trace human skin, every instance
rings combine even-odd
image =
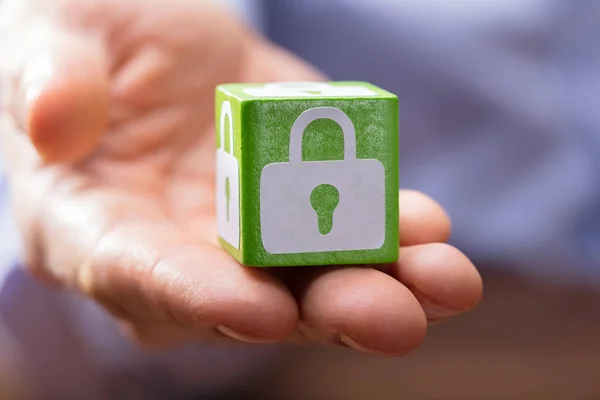
[[[482,281],[475,267],[459,250],[445,243],[450,235],[450,221],[442,208],[426,195],[412,191],[400,191],[401,248],[399,262],[377,268],[353,266],[264,269],[243,268],[222,250],[217,243],[214,210],[214,87],[221,82],[317,80],[325,78],[312,67],[264,39],[222,9],[208,1],[164,0],[5,0],[0,9],[0,75],[2,86],[1,144],[16,215],[26,247],[25,264],[32,273],[49,284],[82,293],[106,307],[132,339],[145,346],[168,346],[183,342],[229,340],[257,343],[291,342],[343,345],[361,352],[383,355],[405,355],[421,343],[431,322],[453,317],[474,307],[482,296]]]

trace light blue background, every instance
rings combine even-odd
[[[448,210],[454,222],[453,242],[478,261],[481,267],[492,266],[519,270],[541,279],[556,279],[560,284],[572,279],[580,282],[600,278],[600,51],[600,1],[590,0],[567,1],[551,0],[302,0],[228,1],[273,40],[318,66],[334,80],[365,79],[396,93],[400,97],[401,149],[400,186],[422,190],[441,202]]]

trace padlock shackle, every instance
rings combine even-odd
[[[229,151],[234,156],[234,147],[233,142],[234,142],[233,119],[233,115],[230,101],[227,100],[222,103],[221,107],[220,122],[220,145],[227,153],[227,149],[225,149],[225,143],[224,139],[225,137],[224,133],[225,123],[225,118],[228,117],[230,130],[229,131],[230,136]]]
[[[355,129],[352,121],[342,110],[332,107],[318,107],[304,111],[296,120],[291,128],[289,154],[289,161],[298,163],[302,162],[302,141],[304,133],[309,124],[319,119],[328,119],[334,121],[341,127],[344,138],[344,160],[356,160],[356,144]]]

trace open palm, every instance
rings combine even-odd
[[[136,339],[149,346],[226,337],[248,342],[308,341],[341,344],[371,353],[404,354],[420,344],[429,321],[443,319],[474,307],[481,295],[481,281],[473,265],[457,250],[443,243],[449,234],[449,221],[439,206],[420,193],[400,192],[401,252],[399,263],[375,269],[362,267],[262,269],[243,268],[217,246],[214,207],[214,87],[221,82],[321,79],[315,70],[254,34],[225,12],[207,2],[178,0],[7,0],[0,15],[3,30],[10,33],[1,50],[6,59],[0,62],[3,87],[2,143],[15,206],[27,250],[27,265],[42,278],[88,295],[104,305]]]

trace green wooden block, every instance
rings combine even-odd
[[[364,82],[344,82],[314,83],[298,82],[262,84],[223,84],[216,88],[216,135],[217,149],[216,198],[219,241],[225,250],[243,265],[260,267],[283,266],[378,264],[396,261],[399,253],[398,98],[391,93]]]

